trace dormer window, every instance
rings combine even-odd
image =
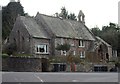
[[[85,44],[83,40],[79,40],[79,47],[85,47]]]

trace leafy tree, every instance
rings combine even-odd
[[[22,15],[23,16],[24,15],[24,11],[22,6],[21,6],[20,2],[11,2],[6,6],[1,8],[3,9],[2,12],[2,29],[3,27],[2,32],[2,36],[3,40],[7,38],[9,35],[12,29],[18,15]]]
[[[75,14],[76,13],[72,13],[68,14],[68,12],[65,7],[62,7],[61,9],[61,13],[59,15],[61,17],[64,19],[77,20]],[[58,14],[57,12],[56,15],[58,18]]]
[[[113,23],[109,23],[109,25],[105,26],[102,27],[102,30],[101,30],[97,27],[91,29],[91,30],[93,33],[95,35],[100,37],[104,40],[109,44],[112,46],[113,50],[117,50],[118,52],[118,56],[120,56],[120,28],[117,24]]]
[[[118,38],[118,48],[117,46],[118,53],[119,58],[120,56],[120,33],[119,31]]]
[[[109,25],[107,26],[103,26],[102,29],[103,32],[108,32],[112,30],[112,31],[116,32],[120,29],[119,28],[115,23],[109,23]]]
[[[111,23],[107,26],[103,26],[102,30],[102,34],[101,37],[107,42],[111,45],[112,45],[113,49],[116,49],[117,51],[118,41],[118,28],[116,24],[115,23]]]
[[[97,27],[92,28],[91,30],[94,35],[99,36],[101,34],[101,30]]]
[[[65,18],[63,19],[67,19],[68,13],[68,12],[65,7],[62,7],[61,10],[60,17]]]
[[[74,13],[70,13],[70,15],[68,15],[68,19],[75,20],[77,20],[75,14]]]

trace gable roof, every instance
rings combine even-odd
[[[96,36],[97,41],[100,42],[101,42],[108,47],[113,47],[110,45],[102,39],[100,37]]]
[[[56,17],[49,16],[41,14],[38,13],[36,16],[37,19],[41,19],[38,21],[43,21],[44,19],[44,21],[47,25],[49,29],[50,29],[53,34],[55,34],[56,37],[60,37],[73,38],[79,39],[90,40],[95,40],[94,36],[86,26],[81,22],[71,20],[58,18]]]
[[[20,19],[23,23],[25,27],[29,33],[32,37],[41,38],[49,38],[45,31],[44,31],[40,25],[38,25],[34,18],[28,17],[29,16],[23,17],[25,16],[20,16]]]
[[[90,40],[95,40],[95,38],[91,31],[81,22],[71,20],[58,18],[56,17],[49,16],[41,14],[38,13],[35,18],[26,16],[20,16],[20,18],[22,21],[26,29],[27,29],[31,36],[39,38],[50,38],[49,34],[47,33],[51,33],[53,34],[57,37],[73,38],[79,39]],[[46,31],[49,30],[51,31]]]

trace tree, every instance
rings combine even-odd
[[[107,26],[103,26],[102,30],[102,34],[101,37],[107,42],[111,45],[112,45],[112,48],[116,50],[117,50],[118,44],[118,36],[119,32],[118,34],[118,28],[116,24],[114,23],[109,23],[109,25]]]
[[[11,2],[6,6],[1,8],[3,9],[2,12],[2,29],[3,27],[2,32],[2,36],[3,40],[7,38],[9,35],[12,29],[17,17],[19,16],[17,15],[21,15],[24,16],[24,12],[23,8],[20,3],[21,2]]]
[[[76,17],[75,13],[72,13],[68,14],[68,12],[65,7],[62,7],[61,9],[61,13],[59,15],[61,17],[64,19],[77,20]],[[56,17],[58,17],[58,12],[57,14],[56,12]]]
[[[118,35],[118,48],[117,46],[118,53],[119,58],[120,56],[120,32]]]
[[[62,7],[61,10],[60,17],[64,18],[62,19],[67,19],[68,13],[68,12],[65,7]]]
[[[101,34],[101,30],[97,27],[95,27],[91,29],[92,33],[96,36],[99,36]]]
[[[113,50],[117,50],[118,54],[119,57],[120,55],[120,28],[117,24],[113,23],[109,23],[109,25],[103,26],[101,31],[98,27],[91,28],[93,29],[90,30],[94,33],[93,34],[100,37],[104,40],[109,44],[112,46]]]
[[[74,13],[70,13],[70,15],[68,15],[68,19],[75,20],[77,20],[75,14]]]

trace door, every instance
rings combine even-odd
[[[42,60],[42,72],[48,72],[48,67],[49,69],[48,63],[48,59],[44,58],[40,59]]]

